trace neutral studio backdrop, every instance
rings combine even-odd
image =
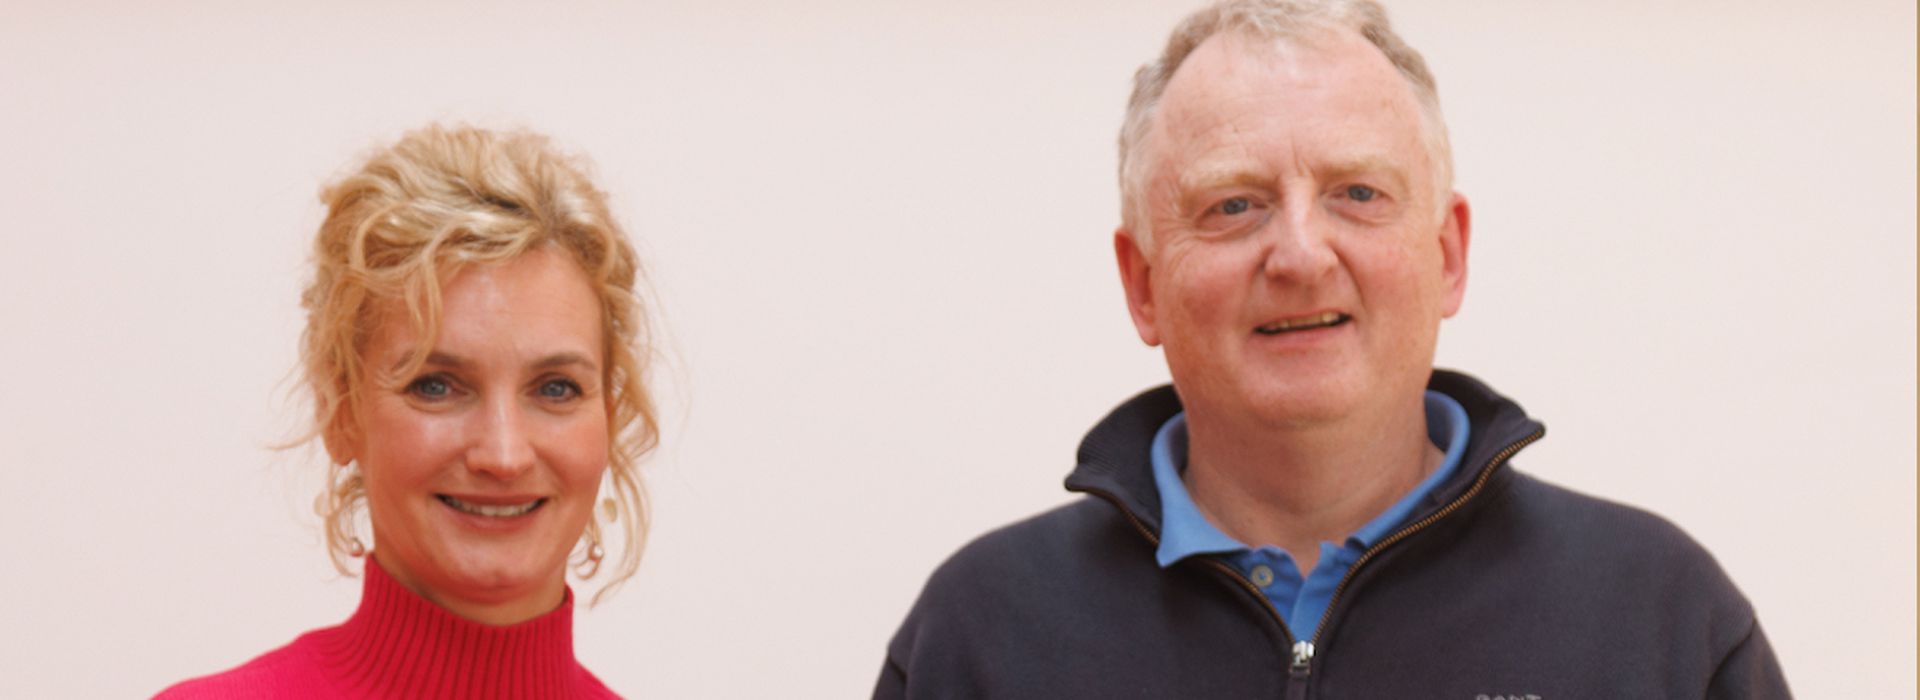
[[[1167,377],[1158,353],[1139,344],[1127,319],[1107,243],[1117,217],[1113,144],[1131,74],[1195,2],[1052,0],[613,3],[117,3],[15,0],[0,9],[0,492],[0,679],[14,697],[132,697],[235,664],[350,613],[360,586],[329,568],[311,512],[321,458],[266,448],[298,427],[305,407],[289,397],[307,242],[322,213],[316,191],[369,147],[433,119],[537,128],[588,157],[648,262],[665,332],[658,385],[667,424],[662,447],[645,466],[656,522],[640,575],[606,604],[577,613],[579,656],[617,692],[641,698],[848,698],[868,693],[889,637],[934,565],[974,535],[1070,499],[1060,486],[1082,432],[1118,401]],[[1534,475],[1663,513],[1711,549],[1755,603],[1797,693],[1808,698],[1912,697],[1915,691],[1915,5],[1905,0],[1833,2],[1455,0],[1392,4],[1396,24],[1436,70],[1474,223],[1468,302],[1443,329],[1439,364],[1479,374],[1548,423],[1550,436],[1515,461]]]

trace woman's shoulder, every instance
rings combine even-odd
[[[590,671],[583,666],[577,666],[578,673],[576,689],[577,697],[595,700],[621,700],[621,696],[610,689]]]
[[[312,649],[314,633],[308,633],[288,644],[263,654],[233,669],[176,683],[160,692],[155,700],[219,700],[229,698],[257,698],[261,697],[294,698],[330,697],[337,694],[324,673]]]

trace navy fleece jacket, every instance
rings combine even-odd
[[[1472,440],[1456,477],[1439,487],[1402,527],[1369,550],[1352,568],[1311,640],[1294,640],[1263,595],[1228,566],[1201,556],[1162,571],[1154,561],[1161,512],[1147,454],[1154,431],[1181,407],[1171,386],[1147,392],[1118,407],[1085,438],[1067,487],[1090,497],[980,537],[936,570],[892,642],[874,694],[876,698],[1518,698],[1786,698],[1790,692],[1751,607],[1707,552],[1671,524],[1648,513],[1561,489],[1512,470],[1508,458],[1545,432],[1518,405],[1465,375],[1436,370],[1429,386],[1463,404],[1472,423]]]

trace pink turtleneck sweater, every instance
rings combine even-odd
[[[206,698],[618,698],[574,659],[572,644],[572,595],[569,588],[559,608],[538,618],[510,626],[487,625],[456,616],[401,586],[368,557],[361,602],[355,613],[343,624],[306,633],[291,643],[226,672],[186,681],[162,691],[158,697],[168,700]]]

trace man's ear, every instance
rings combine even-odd
[[[1156,321],[1152,290],[1149,259],[1130,232],[1123,227],[1115,231],[1113,242],[1116,259],[1130,314],[1141,340],[1149,346],[1158,346],[1161,341]]]
[[[1468,273],[1467,261],[1471,230],[1470,208],[1467,200],[1462,194],[1453,193],[1439,232],[1439,241],[1442,258],[1442,283],[1444,287],[1442,317],[1451,317],[1457,313],[1462,303],[1466,288]]]

